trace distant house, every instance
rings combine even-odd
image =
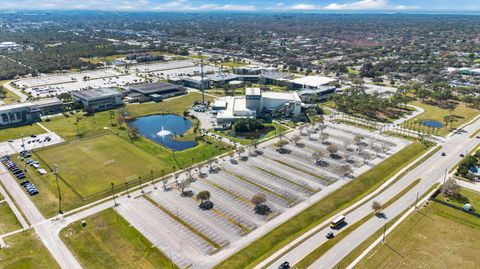
[[[122,105],[123,103],[120,92],[115,88],[99,88],[97,89],[93,89],[81,91],[76,91],[72,92],[72,98],[74,102],[77,106],[80,106],[87,111],[95,112],[109,109],[117,107]]]
[[[41,109],[36,105],[32,103],[20,103],[22,104],[17,104],[2,106],[0,106],[0,128],[3,128],[20,125],[31,124],[40,121],[41,113]]]
[[[163,82],[153,83],[143,84],[131,86],[127,88],[127,94],[125,98],[126,102],[140,102],[153,101],[157,102],[167,98],[186,94],[186,90],[179,85]]]

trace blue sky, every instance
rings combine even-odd
[[[277,1],[269,0],[172,0],[0,0],[0,9],[8,10],[17,9],[42,9],[55,10],[59,9],[80,10],[95,10],[146,11],[186,11],[195,12],[218,11],[279,11],[283,12],[296,11],[322,12],[333,11],[438,11],[444,12],[455,11],[462,11],[469,12],[480,11],[480,0],[279,0]]]

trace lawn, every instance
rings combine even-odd
[[[439,108],[439,107],[426,104],[422,103],[418,101],[415,101],[410,104],[423,108],[425,112],[413,118],[402,124],[405,127],[413,129],[419,129],[426,132],[430,132],[433,131],[425,126],[421,125],[421,122],[425,120],[432,120],[440,122],[445,125],[444,117],[450,115],[450,111],[446,109]],[[453,128],[460,126],[467,122],[479,114],[479,110],[474,109],[469,107],[464,103],[460,102],[456,108],[452,111],[452,115],[456,115],[458,121],[453,123]],[[451,130],[445,126],[438,130],[438,134],[444,136],[448,134]]]
[[[3,202],[4,203],[0,203],[0,235],[3,234],[17,230],[22,228],[22,227],[14,214],[7,203]]]
[[[62,239],[74,254],[84,268],[159,268],[165,269],[176,268],[165,255],[156,248],[133,227],[112,209],[108,209],[86,219],[87,226],[82,228],[79,222],[72,223],[61,231],[60,235]],[[67,233],[70,228],[72,230],[72,234]]]
[[[20,97],[15,94],[7,89],[5,88],[7,90],[6,94],[4,98],[0,98],[0,100],[4,102],[6,104],[10,104],[17,103],[20,99]],[[5,79],[4,81],[0,81],[0,86],[2,86],[7,82]]]
[[[287,129],[286,127],[282,125],[275,122],[271,123],[265,123],[264,125],[268,127],[272,126],[276,129],[274,130],[269,132],[263,137],[259,139],[256,140],[258,141],[262,141],[267,140],[273,138],[277,135],[286,131]],[[247,145],[251,144],[252,140],[248,139],[246,139],[230,136],[227,132],[229,131],[217,131],[209,130],[212,132],[223,137],[225,137],[232,141],[239,143],[243,145]]]
[[[239,67],[245,66],[247,65],[246,63],[238,62],[228,61],[230,62],[222,62],[217,64],[225,67],[232,67],[230,68]]]
[[[21,138],[22,133],[26,137],[30,136],[32,134],[39,134],[46,133],[46,131],[36,124],[31,124],[33,125],[28,125],[17,127],[10,128],[6,129],[1,129],[0,132],[0,142],[4,142],[10,139],[17,139]]]
[[[459,207],[463,208],[465,202],[467,202],[472,205],[472,207],[476,210],[480,210],[480,193],[463,188],[460,188],[460,192],[459,190],[460,195],[460,199],[454,199],[450,198],[450,199],[442,194],[439,194],[436,198],[444,201]]]
[[[252,268],[262,260],[293,240],[327,219],[333,216],[343,209],[353,204],[367,194],[373,191],[403,168],[423,154],[427,149],[424,145],[419,142],[415,142],[350,182],[324,198],[255,241],[218,265],[214,268]]]
[[[418,212],[414,212],[386,237],[386,244],[378,244],[355,268],[477,268],[480,261],[478,250],[480,246],[480,218],[468,214],[431,201],[427,207]]]
[[[162,166],[169,166],[166,162],[156,158],[129,142],[113,134],[109,134],[77,140],[61,144],[61,145],[38,150],[35,153],[52,168],[54,163],[58,165],[58,173],[78,192],[84,197],[104,190],[109,188],[111,182],[117,185],[122,185],[126,182],[149,174],[151,170],[156,170]]]
[[[55,261],[38,237],[36,235],[32,229],[24,232],[9,236],[3,239],[9,247],[0,249],[0,269],[21,269],[40,268],[49,269],[60,268]]]

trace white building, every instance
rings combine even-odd
[[[329,85],[332,82],[336,81],[335,79],[327,77],[319,76],[307,76],[299,78],[291,80],[290,81],[290,87],[294,89],[317,89],[321,87]]]
[[[105,110],[117,107],[123,104],[122,97],[119,91],[115,88],[97,88],[99,89],[94,89],[82,91],[76,91],[71,93],[73,101],[78,104],[82,106],[85,110],[89,110],[93,112],[98,111]]]
[[[217,121],[221,123],[224,122],[231,122],[239,118],[256,118],[257,115],[265,111],[268,112],[280,112],[286,115],[296,116],[300,115],[302,103],[300,98],[297,92],[263,92],[258,88],[246,88],[246,95],[241,97],[223,97],[216,100],[212,106],[212,109],[218,111],[217,116]]]
[[[40,108],[36,105],[31,103],[22,103],[20,104],[15,104],[3,106],[0,106],[0,128],[19,125],[30,124],[35,122],[40,121],[41,112]]]

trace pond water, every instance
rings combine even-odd
[[[430,120],[425,120],[421,122],[421,124],[428,127],[441,128],[444,126],[443,123],[439,122],[440,121]]]
[[[165,115],[154,115],[139,117],[133,120],[128,123],[129,127],[137,128],[142,135],[155,142],[176,151],[187,149],[196,146],[196,142],[192,141],[176,140],[175,136],[179,137],[186,132],[192,127],[192,122],[189,120],[177,115],[171,114]]]

